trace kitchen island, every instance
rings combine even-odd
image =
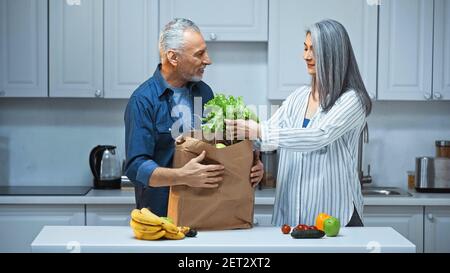
[[[144,241],[135,239],[131,227],[105,226],[45,226],[30,245],[33,252],[113,252],[127,253],[131,252],[146,253],[300,253],[304,252],[351,253],[387,252],[392,253],[415,253],[417,247],[393,229],[388,227],[362,227],[342,228],[338,237],[324,237],[320,239],[294,239],[289,235],[283,235],[278,227],[256,227],[252,229],[242,230],[216,231],[199,231],[197,237],[180,240],[168,240]]]

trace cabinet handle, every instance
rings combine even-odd
[[[7,93],[3,90],[0,91],[0,96],[5,96],[6,94]]]
[[[434,98],[438,100],[442,99],[442,94],[438,92],[435,92],[434,94]]]
[[[431,213],[427,214],[427,216],[428,220],[433,221],[434,217],[432,213]]]
[[[101,90],[96,90],[95,93],[95,97],[101,97],[102,93]]]
[[[217,35],[215,33],[211,33],[210,35],[210,39],[213,41],[217,40]]]
[[[431,93],[426,93],[425,92],[424,97],[426,100],[430,100],[432,98]]]

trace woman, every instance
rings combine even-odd
[[[260,125],[254,122],[241,120],[234,121],[227,120],[229,132],[234,132],[233,137],[257,136],[264,143],[278,145],[280,154],[276,196],[272,223],[276,225],[288,224],[293,226],[300,224],[314,225],[318,214],[323,212],[339,218],[342,226],[362,226],[363,199],[357,172],[357,151],[359,136],[371,111],[371,101],[364,86],[347,32],[341,24],[333,20],[324,20],[313,25],[306,33],[304,56],[308,72],[312,76],[311,86],[300,87],[286,99],[278,110],[267,122]]]

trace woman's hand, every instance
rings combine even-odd
[[[250,120],[245,120],[239,119],[241,120],[225,120],[226,126],[226,136],[227,140],[242,140],[244,139],[255,140],[260,137],[260,125],[256,121]]]

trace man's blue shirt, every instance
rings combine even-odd
[[[172,109],[177,106],[173,97],[174,92],[164,79],[160,72],[161,66],[159,64],[153,76],[136,89],[130,98],[125,111],[124,122],[125,120],[125,138],[126,160],[125,175],[135,184],[135,189],[137,208],[147,207],[160,216],[166,216],[169,191],[169,187],[151,187],[148,185],[149,179],[157,167],[164,167],[171,168],[174,151],[174,140],[171,133],[171,129],[174,122],[178,119],[178,115],[174,117],[171,116]],[[191,102],[190,106],[194,105],[194,97],[202,97],[202,113],[204,104],[213,98],[213,93],[210,87],[205,83],[201,81],[199,82],[191,82],[187,84],[187,88]]]

